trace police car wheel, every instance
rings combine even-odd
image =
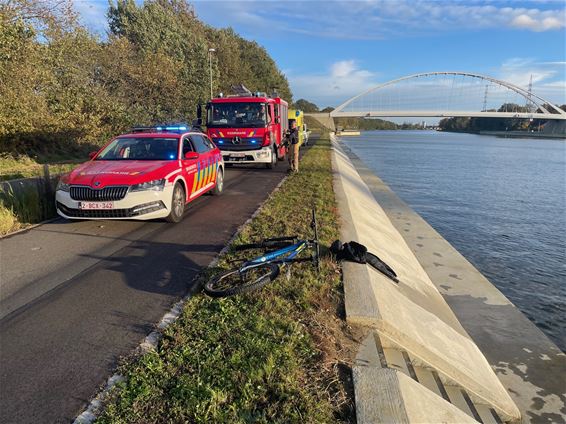
[[[214,189],[213,187],[212,194],[215,195],[220,195],[223,191],[223,184],[224,186],[223,177],[223,172],[222,168],[219,168],[216,179],[216,183]]]
[[[181,221],[184,212],[185,206],[185,199],[186,201],[185,191],[182,185],[177,182],[174,187],[172,197],[170,214],[165,218],[167,222],[177,223]]]

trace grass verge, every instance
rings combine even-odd
[[[56,216],[53,191],[54,187],[49,190],[44,186],[47,179],[45,166],[49,175],[49,181],[53,182],[55,177],[71,170],[86,159],[70,159],[69,157],[59,156],[55,153],[50,156],[42,156],[40,160],[23,155],[16,156],[12,154],[0,153],[0,182],[9,180],[38,177],[42,179],[35,183],[31,180],[20,182],[10,181],[11,184],[22,185],[16,191],[12,190],[10,186],[0,184],[0,235],[4,235]],[[39,163],[47,160],[63,161],[59,163]]]
[[[53,217],[56,215],[53,193],[48,193],[44,186],[32,184],[21,188],[15,193],[9,185],[7,188],[0,188],[0,235],[5,235],[18,230]]]
[[[44,176],[44,171],[43,167],[46,160],[49,162],[49,171],[51,175],[55,175],[69,172],[79,164],[87,160],[87,156],[81,158],[75,157],[70,158],[56,155],[48,158],[35,159],[24,155],[15,156],[11,154],[0,154],[0,181],[10,180],[23,178],[40,177]]]
[[[308,262],[293,267],[290,280],[283,276],[261,290],[253,293],[220,300],[198,295],[188,300],[179,319],[166,329],[156,350],[125,361],[117,371],[127,378],[112,390],[98,423],[152,423],[175,422],[206,423],[322,423],[355,421],[350,365],[354,345],[343,315],[343,294],[339,267],[327,256],[322,261],[320,275]],[[307,152],[301,162],[301,172],[289,177],[279,190],[272,195],[255,219],[244,227],[234,244],[245,243],[258,238],[297,234],[310,237],[310,210],[315,204],[320,228],[321,244],[327,246],[338,237],[337,212],[332,183],[330,143],[327,136],[322,138]],[[227,263],[238,256],[230,251],[220,260],[219,267],[228,267]]]

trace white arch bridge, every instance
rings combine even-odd
[[[362,117],[471,117],[533,119],[566,121],[566,112],[555,105],[532,92],[531,87],[526,89],[505,81],[482,75],[465,72],[429,72],[410,75],[381,84],[353,97],[340,105],[329,114],[318,114],[317,118]]]

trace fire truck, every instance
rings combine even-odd
[[[277,161],[285,158],[284,136],[288,128],[288,103],[275,94],[271,96],[261,92],[252,93],[242,85],[234,88],[238,94],[225,96],[221,94],[207,103],[206,126],[208,135],[221,151],[225,163],[262,164],[271,169],[275,168]]]

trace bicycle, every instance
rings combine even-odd
[[[281,269],[289,266],[293,263],[311,262],[318,271],[320,266],[319,259],[320,251],[318,237],[318,231],[315,211],[313,208],[312,213],[311,228],[314,233],[314,239],[300,239],[296,236],[289,236],[265,239],[257,243],[245,244],[234,247],[239,251],[254,249],[278,249],[273,251],[267,251],[262,255],[250,260],[245,260],[241,266],[220,273],[210,278],[203,288],[205,293],[213,297],[227,297],[256,290],[277,278],[280,274]],[[309,249],[313,251],[311,256],[301,258],[297,257],[300,253]]]

